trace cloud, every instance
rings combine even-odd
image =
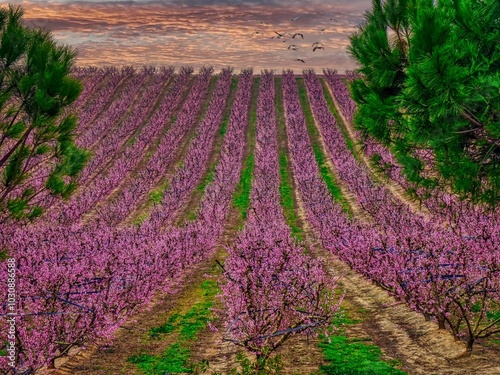
[[[36,1],[20,2],[26,10],[26,23],[32,27],[41,27],[52,31],[57,41],[76,47],[79,52],[77,62],[81,65],[172,65],[178,67],[184,65],[200,66],[211,65],[217,69],[231,65],[237,69],[252,66],[257,70],[268,68],[314,68],[333,67],[341,71],[355,67],[353,60],[347,54],[348,37],[356,28],[365,10],[370,4],[369,0],[336,1],[335,3],[312,0],[292,1],[196,0],[180,1],[109,1],[52,2]],[[312,51],[311,44],[317,41],[323,42],[325,50]],[[290,39],[295,32],[304,33],[304,39]],[[286,49],[291,43],[298,46],[297,51]],[[284,34],[286,38],[277,38],[276,32]],[[305,60],[306,64],[297,61],[298,57]],[[295,22],[289,20],[298,16]]]

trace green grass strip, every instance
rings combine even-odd
[[[171,373],[190,373],[194,371],[189,367],[190,349],[183,347],[178,343],[174,343],[165,351],[164,355],[159,358],[148,354],[144,354],[134,355],[127,360],[130,362],[136,364],[141,371],[148,375],[164,374]]]
[[[219,131],[219,135],[223,136],[226,134],[229,121],[231,112],[236,95],[232,95],[230,94],[230,98],[227,105],[226,111],[222,125]],[[237,93],[236,92],[239,80],[239,78],[237,77],[233,77],[231,83],[230,89],[230,93]]]
[[[323,336],[322,340],[319,345],[323,352],[325,360],[330,363],[320,366],[320,373],[327,375],[405,375],[406,373],[396,368],[400,363],[394,360],[388,361],[381,360],[382,354],[380,348],[367,342],[372,340],[368,338],[348,338],[345,334],[341,327],[347,325],[360,324],[361,321],[351,319],[343,309],[334,322],[334,326],[341,328],[327,338]]]
[[[382,355],[381,350],[377,346],[366,343],[367,340],[354,339],[350,339],[344,336],[330,336],[330,342],[326,341],[319,344],[324,353],[325,359],[331,363],[321,366],[321,370],[324,374],[331,375],[402,375],[406,373],[393,367],[391,362],[385,362],[380,359]]]
[[[128,358],[128,362],[135,363],[144,374],[149,375],[168,373],[193,373],[193,367],[190,360],[191,354],[190,349],[190,345],[196,341],[199,333],[205,328],[211,315],[211,309],[213,306],[213,300],[218,291],[217,282],[213,280],[204,280],[200,286],[200,291],[201,301],[194,304],[185,314],[173,314],[163,325],[150,329],[149,334],[149,339],[160,339],[165,335],[177,333],[177,341],[167,347],[163,354],[158,356],[142,353],[134,355]]]
[[[226,105],[224,117],[221,125],[219,129],[219,134],[221,139],[218,141],[215,148],[217,153],[220,153],[220,149],[222,141],[222,139],[226,134],[232,108],[235,97],[234,93],[236,92],[238,84],[239,79],[237,77],[233,77],[231,83],[230,90],[229,99]],[[202,179],[196,187],[194,191],[198,194],[202,194],[205,190],[208,185],[212,182],[215,176],[215,170],[218,163],[218,157],[209,167]],[[197,207],[186,213],[185,217],[187,221],[194,221],[197,217],[199,207]]]
[[[304,238],[303,232],[299,226],[299,219],[295,209],[297,205],[293,191],[292,178],[293,178],[290,172],[291,166],[287,155],[285,146],[287,141],[284,112],[283,101],[282,81],[281,77],[275,77],[275,100],[276,116],[278,127],[279,153],[280,183],[279,189],[280,195],[280,202],[283,209],[284,215],[287,223],[291,229],[293,236],[300,240]]]
[[[204,192],[206,188],[213,180],[215,176],[215,170],[217,163],[212,163],[202,179],[195,189],[195,192],[199,194]],[[190,211],[185,214],[185,220],[188,221],[192,221],[196,220],[198,213],[198,211],[199,207],[195,207]]]
[[[320,134],[314,123],[314,118],[311,110],[307,93],[303,78],[297,78],[297,82],[298,86],[300,103],[303,110],[306,121],[307,130],[310,136],[313,150],[321,175],[328,189],[335,201],[339,202],[342,206],[343,210],[350,215],[352,215],[349,204],[343,196],[341,190],[338,186],[335,178],[331,172],[326,162],[326,158],[323,152],[320,142]]]
[[[336,110],[333,100],[327,87],[327,84],[324,79],[319,80],[321,81],[323,93],[331,113],[335,118],[340,129],[342,133],[347,146],[355,158],[359,161],[359,156],[356,149],[354,142],[350,137],[344,124]]]
[[[247,218],[247,212],[250,205],[250,194],[253,172],[255,162],[254,158],[255,138],[256,118],[257,100],[259,91],[260,77],[255,77],[253,82],[250,115],[249,120],[248,143],[250,151],[244,160],[243,168],[241,173],[240,180],[236,187],[233,197],[233,205],[240,213],[243,220]]]

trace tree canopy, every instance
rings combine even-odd
[[[495,206],[500,199],[500,4],[497,0],[372,0],[372,9],[366,12],[365,21],[351,38],[350,52],[359,63],[359,77],[351,83],[352,95],[358,106],[355,122],[359,129],[392,148],[410,180],[420,187],[433,187],[441,183],[449,184],[453,190],[463,197]],[[434,174],[424,173],[427,163],[433,167]]]
[[[81,83],[70,75],[76,56],[76,51],[66,46],[57,45],[49,31],[43,30],[31,29],[22,24],[23,8],[11,6],[7,8],[0,8],[0,201],[0,222],[15,219],[33,219],[41,215],[43,211],[42,206],[36,203],[42,192],[65,197],[69,196],[76,186],[75,178],[86,162],[87,156],[85,151],[75,146],[73,132],[77,123],[74,116],[66,114],[65,108],[76,100],[82,89]]]

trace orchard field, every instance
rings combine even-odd
[[[239,363],[238,350],[262,356],[262,347],[277,348],[285,374],[499,374],[500,366],[500,214],[460,200],[445,189],[428,194],[409,183],[390,150],[369,138],[362,138],[352,125],[355,108],[347,87],[351,77],[326,68],[323,72],[263,72],[202,69],[196,74],[188,67],[180,69],[78,68],[73,75],[83,82],[83,92],[70,109],[77,114],[76,145],[91,151],[91,157],[78,177],[78,188],[65,200],[56,199],[45,190],[34,199],[46,212],[29,225],[3,223],[0,238],[2,259],[15,258],[17,281],[17,372],[8,368],[6,355],[0,358],[5,373],[102,374],[161,374],[202,372],[226,374]],[[40,155],[30,178],[35,181],[46,175],[52,166]],[[432,155],[422,154],[428,173],[432,173]],[[3,319],[0,340],[6,342],[7,325]],[[7,263],[2,261],[1,280],[7,279]],[[0,313],[7,316],[8,303],[1,304]],[[274,373],[270,356],[267,373]]]

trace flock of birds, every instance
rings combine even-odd
[[[299,38],[304,39],[303,33],[296,32],[294,33],[281,33],[276,31],[272,31],[277,35],[272,35],[271,39],[284,39],[281,41],[286,42],[290,39],[294,39]],[[325,50],[325,46],[320,42],[314,42],[311,46],[313,52],[320,50]],[[297,51],[300,47],[295,44],[290,44],[287,48],[288,50]],[[258,35],[264,35],[264,33],[260,31],[256,31],[251,34],[251,36]],[[289,19],[289,21],[293,22],[297,21],[300,17],[300,15]],[[302,58],[297,58],[294,60],[304,63],[306,61]],[[266,26],[270,26],[269,24],[262,21],[258,24]],[[331,21],[339,22],[336,19],[330,18]],[[324,28],[319,31],[323,32],[328,29]]]

